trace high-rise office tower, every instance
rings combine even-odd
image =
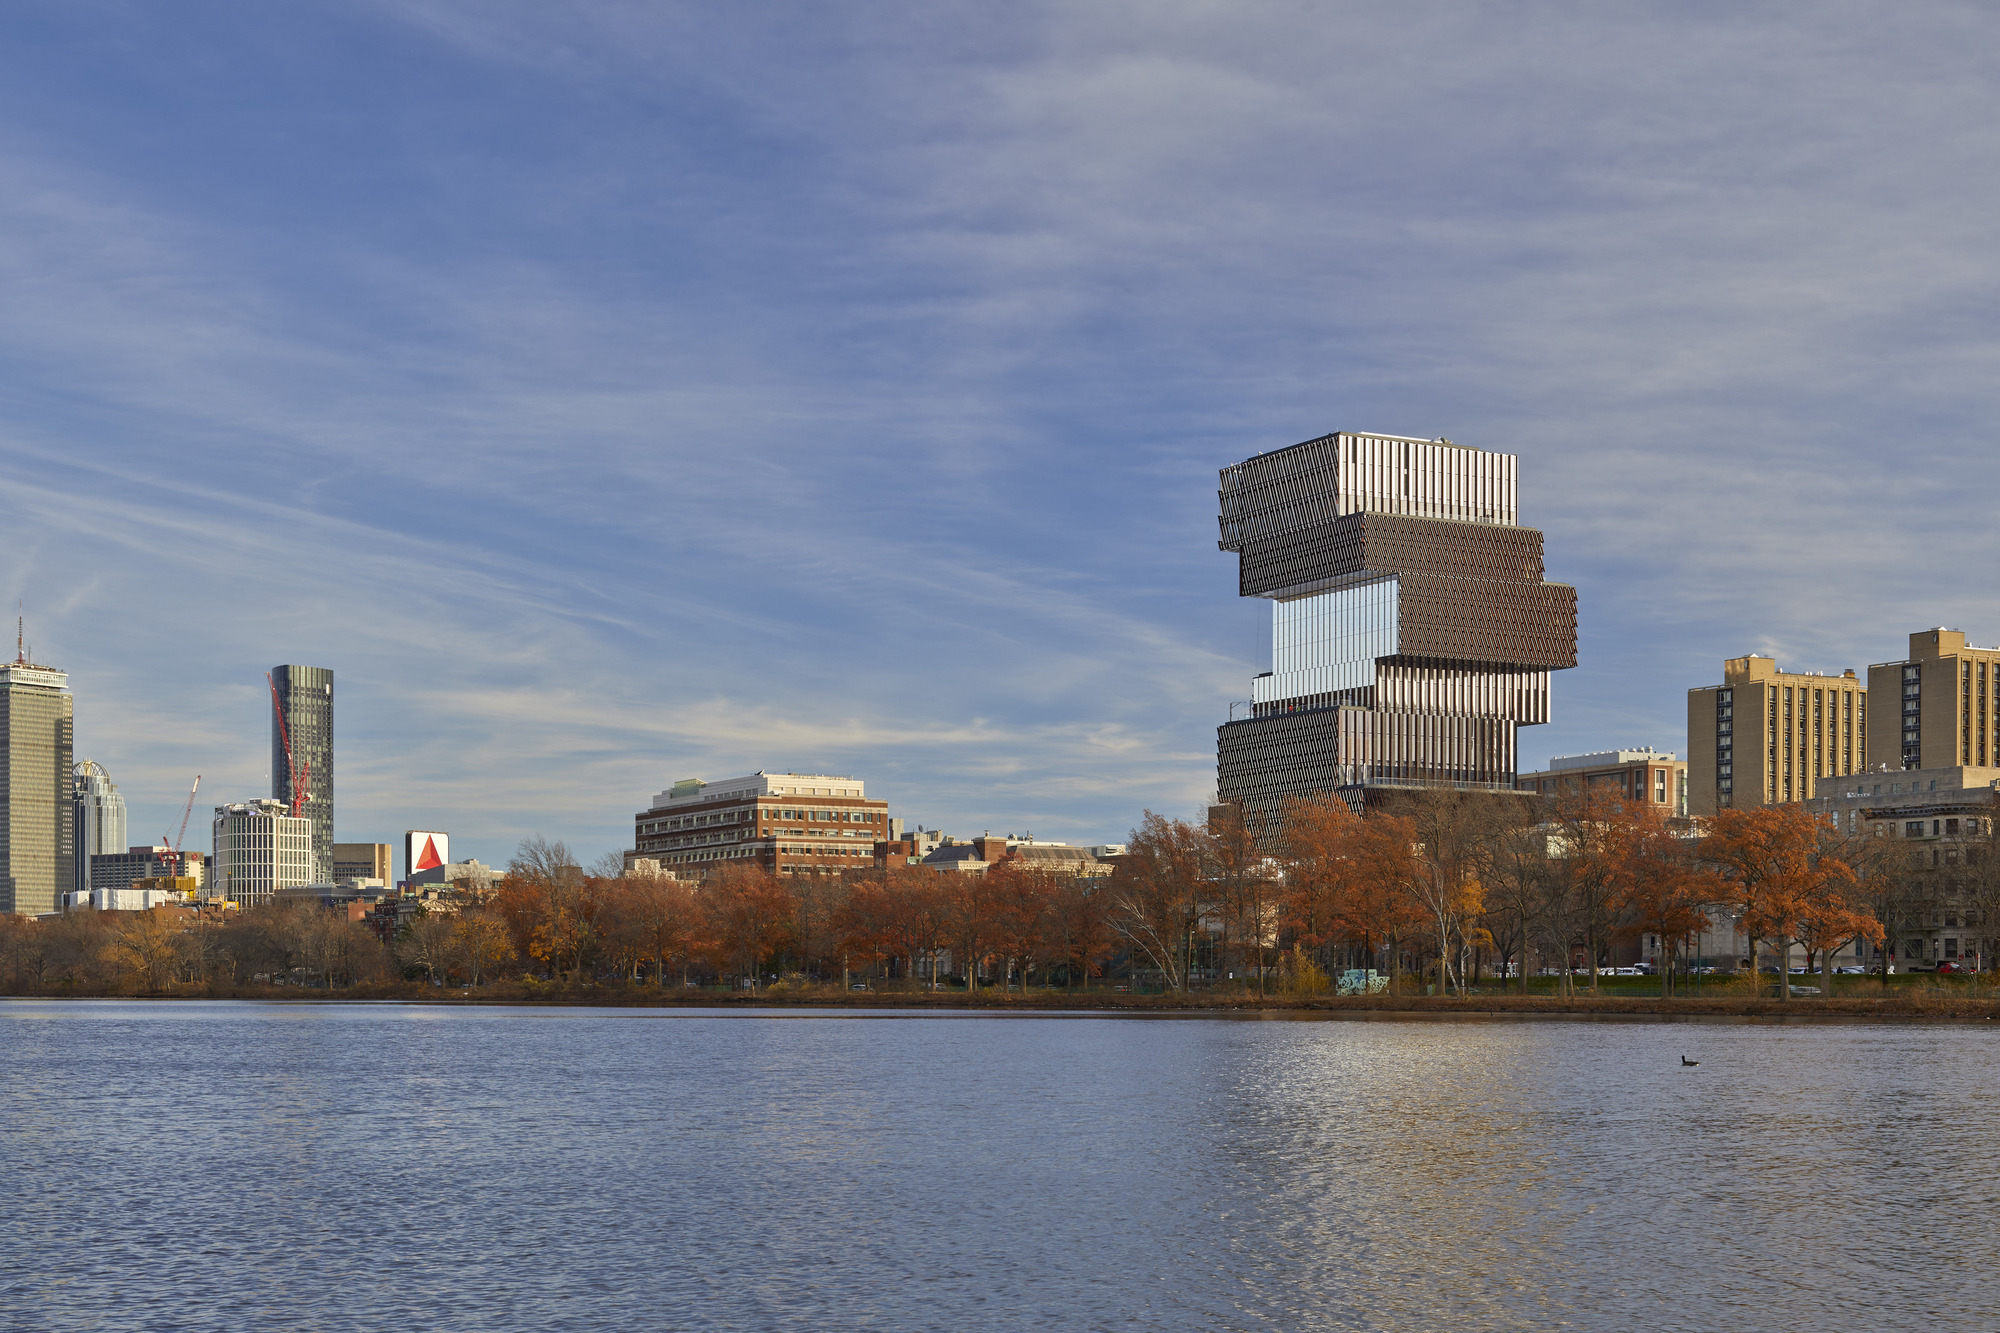
[[[14,663],[0,666],[0,801],[4,801],[5,819],[0,821],[0,912],[42,914],[58,911],[62,895],[73,887],[74,807],[72,788],[73,699],[67,690],[66,672],[30,663],[23,648]]]
[[[1450,786],[1512,790],[1517,772],[1517,727],[1549,720],[1549,671],[1576,665],[1575,589],[1543,581],[1542,533],[1517,526],[1517,459],[1443,441],[1338,432],[1252,458],[1220,471],[1220,549],[1239,553],[1239,594],[1272,601],[1272,669],[1254,680],[1247,716],[1234,718],[1218,730],[1218,793],[1254,819],[1275,820],[1286,796],[1335,791],[1359,807],[1375,788]]]
[[[334,860],[333,672],[328,669],[297,665],[283,665],[272,668],[271,677],[277,700],[271,724],[273,797],[290,805],[293,799],[294,779],[292,764],[295,760],[305,781],[305,800],[299,814],[312,820],[313,882],[332,883]],[[285,752],[288,733],[291,755]]]
[[[126,807],[122,796],[104,768],[92,760],[86,759],[74,764],[72,780],[74,848],[72,886],[77,891],[87,893],[91,888],[91,857],[126,853]]]

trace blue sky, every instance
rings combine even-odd
[[[1906,632],[1944,622],[2000,642],[1994,567],[1998,17],[1981,5],[1110,4],[677,6],[669,3],[66,3],[0,6],[0,565],[39,657],[72,673],[79,754],[104,762],[129,798],[135,842],[169,830],[194,771],[214,801],[268,792],[268,666],[327,665],[338,675],[338,837],[394,841],[410,826],[450,829],[456,855],[503,861],[525,833],[562,837],[586,857],[628,844],[632,813],[674,779],[773,768],[855,773],[913,823],[1091,841],[1121,838],[1146,808],[1190,815],[1213,787],[1213,729],[1268,657],[1266,608],[1235,598],[1231,558],[1214,549],[1216,468],[1336,428],[1438,436],[1522,456],[1523,520],[1547,530],[1550,577],[1579,586],[1583,665],[1556,678],[1556,723],[1523,731],[1524,759],[1632,744],[1684,746],[1684,693],[1748,650],[1821,671],[1900,657]]]

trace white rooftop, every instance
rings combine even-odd
[[[764,795],[825,796],[861,799],[865,797],[864,783],[856,778],[844,775],[760,773],[713,782],[692,778],[678,780],[671,789],[656,794],[649,808],[658,809],[672,805]]]
[[[1649,747],[1642,749],[1624,749],[1583,755],[1551,757],[1548,767],[1548,771],[1557,771],[1601,767],[1609,767],[1642,762],[1674,762],[1677,756],[1672,752],[1657,751]]]

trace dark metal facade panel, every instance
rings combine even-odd
[[[1239,549],[1239,589],[1242,596],[1265,596],[1302,592],[1336,580],[1367,574],[1430,574],[1539,583],[1544,578],[1543,535],[1537,529],[1366,512],[1351,514],[1309,528],[1247,543]]]
[[[1512,789],[1516,775],[1516,724],[1510,719],[1336,707],[1315,711],[1275,715],[1228,723],[1218,729],[1218,796],[1275,827],[1286,796],[1370,785],[1438,785]]]
[[[1573,668],[1577,662],[1576,594],[1569,585],[1411,574],[1399,578],[1399,649],[1405,655],[1555,669]]]

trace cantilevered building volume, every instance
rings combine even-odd
[[[1249,714],[1218,728],[1218,792],[1253,817],[1275,817],[1285,796],[1337,791],[1358,807],[1372,788],[1451,786],[1513,788],[1517,767],[1517,728],[1549,719],[1549,671],[1576,665],[1575,589],[1543,581],[1543,534],[1517,525],[1517,459],[1443,441],[1338,432],[1251,458],[1220,472],[1220,548],[1240,555],[1240,594],[1272,600],[1272,669],[1254,680]]]

